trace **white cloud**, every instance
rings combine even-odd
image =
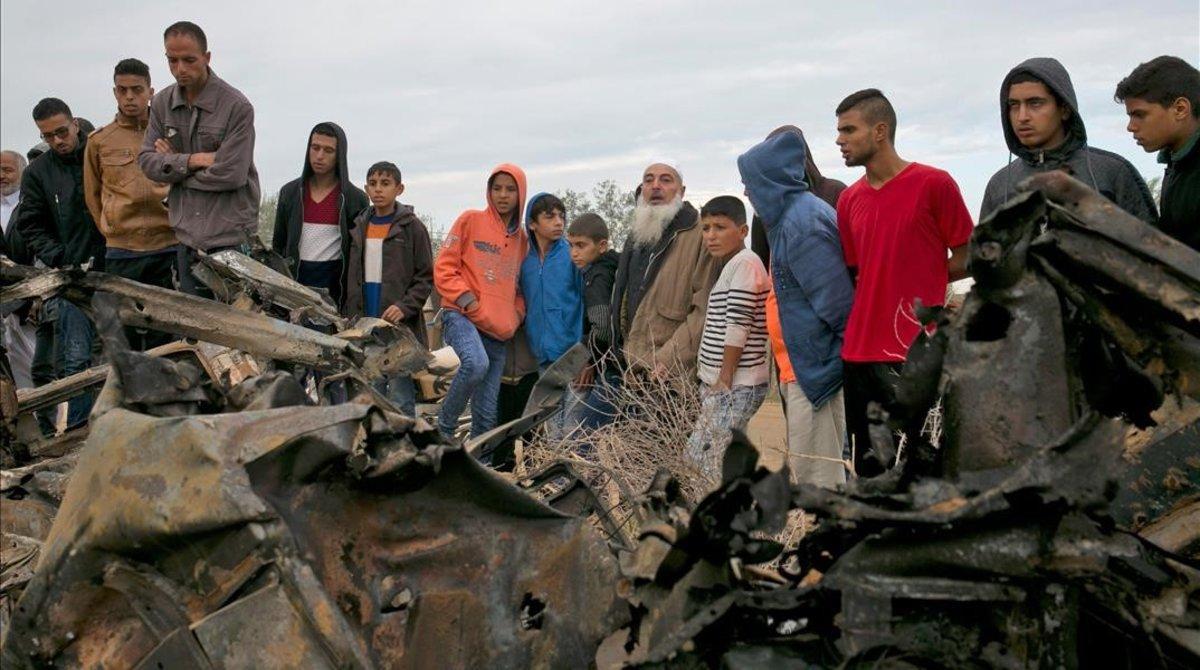
[[[446,227],[462,209],[482,205],[485,176],[498,162],[513,161],[528,169],[531,189],[587,189],[603,178],[634,186],[645,163],[665,155],[681,162],[691,199],[741,191],[734,158],[778,125],[792,123],[804,129],[823,172],[849,182],[862,171],[843,167],[833,142],[833,108],[848,92],[871,86],[883,88],[899,109],[901,155],[951,170],[974,211],[987,179],[1007,158],[999,123],[998,86],[1007,69],[1029,56],[1048,55],[1060,58],[1074,77],[1092,143],[1126,155],[1145,175],[1159,175],[1159,167],[1129,140],[1111,89],[1136,64],[1165,52],[1196,59],[1200,9],[1193,0],[1149,4],[1023,0],[1009,3],[867,2],[845,5],[788,1],[627,3],[563,2],[327,2],[253,3],[228,1],[147,3],[111,0],[103,5],[66,0],[55,5],[53,23],[39,3],[3,2],[0,14],[0,145],[24,150],[38,140],[28,110],[44,95],[63,97],[77,113],[101,124],[112,116],[111,66],[129,55],[146,60],[159,87],[170,82],[162,54],[161,31],[175,19],[193,19],[208,31],[216,71],[256,103],[257,163],[265,190],[274,190],[298,174],[308,129],[320,120],[335,120],[348,131],[354,179],[376,160],[398,162],[408,185],[405,198]]]

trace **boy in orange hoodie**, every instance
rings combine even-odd
[[[520,220],[526,193],[526,176],[518,166],[503,163],[494,169],[488,179],[487,209],[466,211],[458,217],[444,241],[434,268],[434,282],[442,302],[443,338],[460,358],[460,367],[443,401],[437,426],[444,438],[451,440],[459,419],[469,400],[472,408],[471,438],[495,428],[499,387],[504,368],[505,344],[513,335],[524,316],[524,302],[518,291],[519,271],[528,247],[527,235]]]

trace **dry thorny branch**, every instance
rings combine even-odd
[[[616,492],[621,488],[637,492],[646,490],[657,471],[663,467],[674,474],[687,498],[694,504],[715,488],[719,482],[708,478],[687,455],[687,439],[694,427],[701,407],[698,383],[694,376],[677,372],[661,378],[634,373],[625,376],[623,383],[613,394],[615,410],[612,422],[593,430],[579,428],[561,438],[551,438],[543,431],[530,443],[524,444],[518,455],[518,473],[535,471],[559,459],[568,459],[583,469],[594,464],[587,476],[615,511],[614,517],[625,522],[624,533],[636,538],[632,508]],[[798,510],[792,510],[787,526],[776,539],[793,547],[811,526],[811,520]]]

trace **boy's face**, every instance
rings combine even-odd
[[[501,172],[493,178],[490,190],[490,199],[502,219],[507,220],[517,206],[519,198],[519,190],[516,181],[511,175]]]
[[[582,269],[593,263],[603,254],[607,251],[608,239],[595,240],[589,236],[575,235],[568,235],[571,260],[577,268]]]
[[[564,214],[561,210],[555,209],[545,212],[541,212],[535,216],[533,221],[530,222],[530,228],[533,233],[538,239],[550,242],[556,241],[563,236],[564,228]]]
[[[748,232],[748,225],[740,225],[727,216],[723,215],[711,215],[703,218],[701,222],[702,228],[702,236],[706,249],[711,256],[719,259],[731,256],[744,247],[744,241]]]
[[[1185,98],[1180,98],[1169,107],[1136,98],[1127,98],[1124,103],[1129,120],[1126,128],[1133,136],[1138,145],[1148,152],[1155,152],[1172,145],[1177,141],[1182,129],[1186,128],[1186,121],[1191,115],[1191,109]]]
[[[310,168],[315,175],[323,176],[330,173],[337,165],[337,138],[317,133],[313,133],[310,138],[308,156]]]
[[[386,207],[396,200],[404,191],[404,185],[394,179],[393,175],[381,173],[368,174],[365,190],[373,206],[378,208]]]
[[[1038,82],[1022,82],[1010,85],[1007,97],[1008,118],[1013,132],[1024,147],[1035,150],[1056,148],[1065,138],[1065,122],[1070,113],[1069,108],[1059,107],[1053,94],[1045,84]]]

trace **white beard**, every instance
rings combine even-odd
[[[16,192],[20,189],[20,184],[19,179],[18,181],[4,186],[0,187],[0,192],[3,196],[7,196],[11,195]]]
[[[637,246],[652,246],[660,240],[668,225],[682,208],[682,194],[677,194],[669,204],[653,205],[641,200],[635,206],[633,226],[629,236]]]

